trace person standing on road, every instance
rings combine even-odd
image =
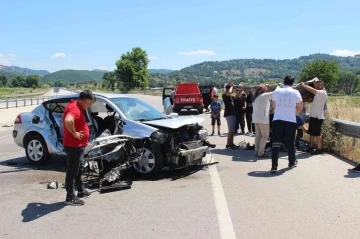
[[[225,106],[224,115],[225,118],[227,122],[228,128],[227,142],[226,149],[230,148],[235,149],[236,145],[233,143],[234,135],[236,120],[236,114],[234,102],[234,98],[231,94],[233,90],[234,86],[233,82],[230,84],[226,85],[225,89],[226,89],[225,93],[222,96],[223,102]]]
[[[283,146],[283,137],[285,136],[286,140],[288,155],[289,167],[291,168],[295,167],[298,163],[296,159],[295,150],[295,138],[297,127],[297,122],[296,117],[303,109],[303,103],[302,98],[299,92],[291,87],[294,83],[294,79],[291,75],[287,75],[284,79],[284,86],[275,90],[272,101],[274,112],[272,136],[273,137],[272,156],[272,166],[270,172],[275,173],[277,172],[279,152],[281,146]]]
[[[255,126],[253,122],[252,123],[253,105],[253,93],[252,93],[250,88],[246,90],[247,97],[246,100],[246,110],[245,110],[247,126],[248,130],[248,133],[246,133],[250,136],[254,136],[254,135],[256,132]]]
[[[309,117],[310,117],[309,122],[308,134],[310,135],[310,143],[309,148],[305,151],[314,154],[312,155],[322,154],[322,144],[321,129],[323,122],[325,118],[325,112],[327,97],[327,93],[324,87],[324,82],[320,80],[315,81],[315,89],[311,87],[306,85],[302,81],[301,86],[305,89],[315,95],[312,104],[311,102]],[[314,152],[314,141],[316,139],[317,148]]]
[[[82,179],[82,174],[84,167],[83,154],[85,146],[88,144],[89,136],[89,129],[86,120],[84,111],[94,103],[95,99],[93,93],[89,90],[85,90],[79,94],[78,100],[71,100],[69,104],[66,107],[63,116],[63,121],[64,135],[63,142],[64,148],[67,158],[67,169],[65,183],[67,194],[65,203],[69,205],[84,205],[84,201],[79,198],[89,197],[91,195],[84,187]],[[77,197],[75,196],[74,187],[74,182],[78,191]]]
[[[241,133],[243,136],[245,133],[245,122],[244,117],[246,106],[246,96],[245,92],[241,91],[239,88],[235,90],[236,94],[234,98],[234,102],[236,110],[236,125],[234,133],[237,134],[239,129],[239,125],[240,125]]]
[[[268,140],[270,131],[269,123],[270,99],[273,95],[274,92],[266,92],[268,89],[268,85],[261,84],[256,90],[253,97],[253,114],[252,118],[255,125],[256,132],[255,141],[255,152],[258,157],[263,158],[269,157],[264,153],[266,144]]]
[[[215,135],[214,134],[215,126],[215,122],[217,123],[218,129],[218,133],[219,137],[221,135],[220,130],[221,122],[220,118],[221,114],[221,104],[222,103],[218,102],[218,96],[217,93],[214,97],[213,101],[210,106],[211,114],[211,118],[212,132],[211,136]]]
[[[218,95],[218,90],[213,83],[211,86],[211,99],[213,102],[215,95]]]

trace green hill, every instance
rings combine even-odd
[[[186,79],[197,79],[200,81],[201,79],[218,78],[225,80],[224,81],[237,79],[270,80],[281,80],[285,75],[290,74],[297,78],[299,77],[301,70],[306,64],[307,62],[319,59],[322,60],[335,61],[339,63],[341,70],[352,71],[356,71],[360,69],[360,58],[350,57],[339,57],[326,54],[313,54],[313,55],[298,57],[300,58],[282,60],[268,59],[238,59],[223,61],[212,61],[204,62],[187,67],[184,68],[179,71],[174,71],[169,74],[169,78]]]
[[[54,82],[58,80],[62,80],[66,81],[70,83],[80,83],[94,81],[98,81],[96,82],[102,81],[102,78],[105,72],[104,71],[100,71],[76,70],[61,70],[47,75],[42,78],[43,83],[44,82]]]
[[[24,76],[36,74],[35,75],[43,76],[48,74],[51,73],[45,70],[33,70],[31,69],[14,66],[6,66],[0,65],[0,71],[11,73],[15,75],[24,75]]]

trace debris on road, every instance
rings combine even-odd
[[[50,189],[58,189],[58,182],[55,180],[52,181],[47,184],[47,188]]]

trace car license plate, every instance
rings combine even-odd
[[[193,108],[193,106],[184,106],[185,109],[189,108]]]

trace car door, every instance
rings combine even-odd
[[[164,105],[164,102],[165,98],[169,97],[171,96],[171,92],[176,89],[173,87],[165,87],[163,88],[162,101]]]
[[[207,108],[211,103],[211,86],[209,85],[201,85],[203,86],[199,86],[201,93],[203,97],[204,103],[204,107]]]

